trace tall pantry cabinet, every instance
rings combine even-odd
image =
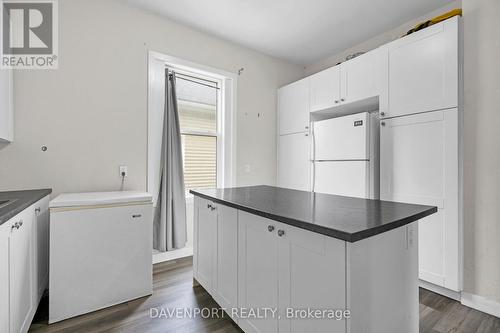
[[[278,91],[278,178],[277,185],[280,187],[309,191],[311,190],[311,149],[309,133],[309,98],[310,94],[309,85],[309,78],[305,78],[281,88]]]
[[[461,131],[460,74],[459,16],[448,20],[386,45],[383,49],[386,55],[387,77],[386,91],[381,96],[380,113],[381,117],[380,130],[380,196],[382,200],[397,201],[438,206],[438,213],[419,221],[419,278],[435,287],[457,292],[462,291],[462,224],[461,201]]]

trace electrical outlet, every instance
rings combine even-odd
[[[119,169],[119,176],[123,178],[128,176],[128,170],[127,166],[120,166]]]

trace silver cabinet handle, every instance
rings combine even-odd
[[[20,220],[18,224],[18,228],[16,229],[19,229],[23,224],[23,220]]]
[[[309,134],[307,133],[305,133],[305,136],[309,136]]]
[[[381,126],[385,126],[387,124],[385,122],[381,122]]]
[[[275,229],[276,228],[272,225],[270,225],[269,224],[268,229],[269,232],[273,232]]]
[[[309,129],[309,126],[305,126],[305,129]]]
[[[132,218],[138,218],[142,217],[142,214],[134,214],[133,213]]]
[[[41,208],[39,207],[35,209],[35,213],[40,213],[41,212]]]
[[[384,117],[385,116],[385,112],[380,112],[380,116]]]
[[[280,229],[279,231],[278,229],[278,236],[281,237],[285,234],[285,231]]]
[[[341,98],[341,101],[344,102],[345,100],[345,98]]]
[[[19,229],[19,225],[17,221],[15,224],[11,226],[11,231],[14,231],[14,229]]]
[[[339,100],[336,100],[334,101],[336,105],[337,104],[339,103]]]

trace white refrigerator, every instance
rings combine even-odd
[[[373,199],[379,199],[379,122],[377,113],[364,112],[356,114],[313,122],[313,141],[312,158],[313,162],[312,183],[314,192]]]

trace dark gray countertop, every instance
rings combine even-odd
[[[34,203],[46,196],[52,193],[52,189],[38,189],[34,190],[8,191],[0,192],[0,201],[7,200],[16,200],[11,203],[4,206],[0,205],[0,225],[1,225]]]
[[[340,196],[324,194],[267,186],[246,187],[221,189],[191,190],[190,193],[231,207],[297,227],[350,242],[355,242],[405,225],[437,212],[437,207]]]

